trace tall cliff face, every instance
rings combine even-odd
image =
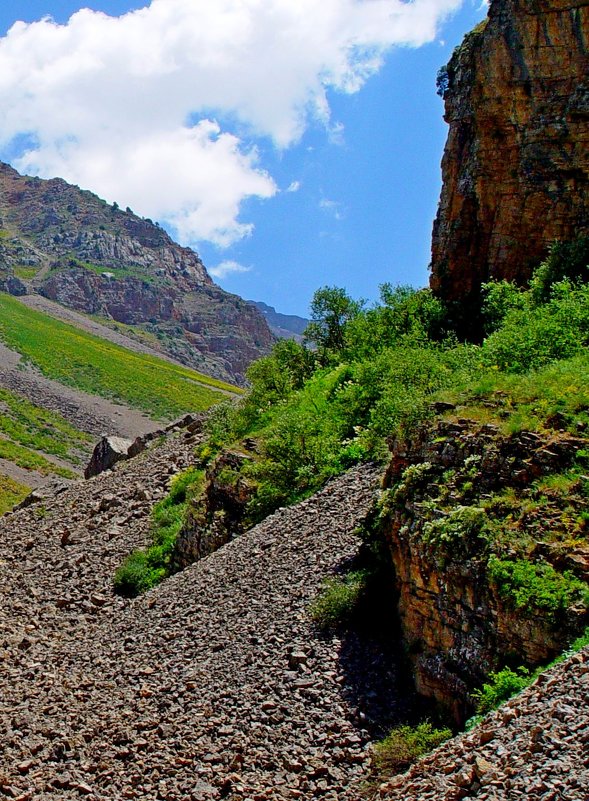
[[[554,240],[569,240],[589,230],[589,7],[584,0],[491,0],[488,18],[467,36],[448,64],[444,114],[450,128],[442,164],[443,188],[433,231],[431,286],[439,295],[451,301],[476,296],[482,281],[503,278],[524,283]]]
[[[8,165],[0,163],[0,290],[16,295],[37,292],[69,308],[135,327],[139,336],[146,335],[151,344],[186,364],[232,382],[242,382],[248,363],[269,351],[273,337],[262,314],[248,303],[215,285],[195,252],[176,243],[161,228],[150,221],[106,203],[93,194],[58,179],[48,181],[22,176]]]

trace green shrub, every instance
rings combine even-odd
[[[426,544],[439,548],[450,549],[456,553],[461,555],[481,550],[488,543],[490,535],[490,521],[484,509],[478,507],[460,505],[453,509],[444,517],[425,524],[423,531],[423,539]]]
[[[572,357],[581,352],[589,337],[589,287],[576,288],[564,282],[553,286],[550,302],[540,306],[526,305],[521,308],[514,308],[506,314],[501,326],[485,340],[482,350],[484,364],[512,373],[524,373],[555,361]]]
[[[574,604],[579,603],[589,606],[589,586],[574,576],[570,571],[558,572],[549,564],[544,562],[533,563],[526,560],[501,560],[492,555],[488,563],[490,580],[497,586],[500,596],[507,600],[514,609],[529,614],[541,610],[546,618],[553,620]]]
[[[176,540],[184,522],[187,503],[201,488],[204,475],[203,471],[191,467],[179,474],[173,479],[168,495],[153,507],[151,515],[151,529],[152,545],[146,549],[140,549],[130,554],[116,570],[113,582],[115,592],[125,597],[134,597],[154,587],[174,571],[173,557]]]
[[[366,589],[367,579],[367,570],[350,572],[346,576],[329,578],[324,581],[323,589],[311,605],[309,610],[312,619],[320,628],[325,629],[333,628],[346,623],[352,618]]]
[[[473,695],[476,705],[477,715],[484,715],[498,707],[504,702],[527,687],[534,678],[525,667],[518,667],[516,671],[506,668],[500,671],[491,673],[489,677],[489,682],[483,684],[482,689],[474,690]]]
[[[374,765],[381,776],[390,775],[404,771],[414,762],[453,736],[451,730],[446,728],[436,729],[428,720],[415,726],[404,725],[394,728],[384,740],[374,746],[373,759]]]
[[[554,284],[567,279],[577,283],[589,281],[589,237],[582,237],[570,242],[556,242],[552,244],[548,257],[535,272],[530,286],[533,299],[538,303],[546,302],[550,297]]]

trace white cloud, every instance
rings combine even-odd
[[[292,181],[285,191],[288,193],[295,193],[299,191],[302,185],[301,181],[296,180]]]
[[[232,274],[245,273],[250,272],[251,268],[232,260],[226,260],[219,263],[217,266],[207,269],[211,276],[219,280],[221,280]]]
[[[311,118],[321,121],[336,139],[341,130],[330,118],[327,89],[354,93],[380,68],[385,51],[395,44],[418,46],[435,38],[438,21],[460,5],[461,0],[318,0],[153,0],[149,6],[116,18],[83,8],[63,26],[46,19],[32,24],[16,23],[0,43],[0,147],[6,147],[19,135],[25,134],[35,143],[14,165],[41,176],[59,175],[144,214],[174,225],[185,243],[203,238],[224,246],[249,233],[252,226],[239,220],[240,204],[248,197],[270,198],[277,190],[272,178],[262,169],[251,143],[257,137],[269,137],[279,149],[296,144]]]
[[[337,201],[332,200],[324,198],[319,203],[319,207],[325,212],[331,215],[335,220],[340,221],[344,218],[344,212],[342,209],[342,205]]]

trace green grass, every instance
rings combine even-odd
[[[113,582],[115,592],[125,597],[134,597],[154,587],[174,571],[173,557],[176,540],[183,526],[188,501],[201,489],[205,473],[195,468],[189,468],[174,478],[168,495],[156,504],[152,509],[150,533],[153,543],[146,549],[140,549],[133,552],[125,559],[116,571]]]
[[[437,729],[427,720],[415,726],[405,725],[394,728],[386,738],[374,746],[373,762],[377,772],[382,778],[404,771],[414,762],[453,736],[451,730],[446,728]]]
[[[58,475],[65,478],[76,478],[76,474],[67,468],[59,466],[34,451],[6,439],[0,438],[0,458],[8,460],[12,462],[18,466],[28,470],[34,470],[44,475]]]
[[[99,265],[81,260],[72,255],[68,258],[65,258],[53,268],[53,272],[59,272],[77,268],[87,270],[100,276],[107,272],[118,279],[128,277],[136,278],[148,283],[153,283],[154,277],[140,268],[115,267],[111,266]]]
[[[236,392],[235,388],[185,367],[177,366],[155,357],[136,353],[87,333],[77,328],[30,309],[9,295],[0,294],[0,339],[9,347],[21,353],[24,359],[33,364],[47,376],[67,385],[125,403],[160,419],[170,418],[186,412],[204,410],[223,398],[217,389]]]
[[[348,622],[356,610],[367,583],[367,571],[353,571],[341,577],[335,577],[327,578],[324,582],[322,591],[311,604],[309,610],[312,620],[322,629],[333,628]]]
[[[13,480],[5,475],[0,474],[0,516],[10,510],[30,493],[30,488]]]
[[[35,276],[39,270],[39,267],[22,266],[16,266],[14,269],[14,274],[19,278],[25,280],[29,280],[35,277]]]
[[[486,371],[476,380],[457,388],[439,393],[435,399],[450,401],[459,404],[461,416],[467,416],[483,423],[490,422],[497,423],[505,433],[512,434],[524,430],[536,431],[556,427],[575,432],[577,424],[589,424],[589,352],[551,364],[525,375],[512,375],[493,370]]]
[[[86,434],[77,430],[58,414],[36,406],[27,400],[4,389],[0,389],[0,433],[21,445],[66,459],[77,459],[77,451],[86,448],[93,442],[93,438]]]

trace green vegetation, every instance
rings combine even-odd
[[[10,510],[30,493],[30,488],[15,481],[7,476],[0,474],[0,516]]]
[[[57,465],[36,452],[0,437],[0,458],[8,460],[12,462],[18,466],[28,470],[35,470],[45,475],[55,474],[65,478],[75,478],[76,474],[70,469]]]
[[[114,579],[114,588],[117,593],[126,597],[134,597],[154,587],[174,571],[173,556],[175,543],[182,526],[189,498],[199,490],[204,477],[204,472],[190,468],[174,478],[168,495],[153,507],[151,519],[151,531],[152,545],[148,548],[135,551],[128,556],[116,571]]]
[[[499,594],[517,610],[526,613],[542,612],[546,617],[554,619],[577,602],[589,607],[589,586],[584,582],[576,578],[570,571],[558,572],[550,564],[543,562],[530,562],[526,560],[501,560],[493,555],[489,561],[489,575],[492,582],[497,586]]]
[[[155,280],[153,276],[141,268],[125,267],[108,267],[95,264],[81,260],[72,255],[63,258],[52,267],[52,271],[57,272],[76,268],[86,270],[99,275],[109,274],[118,279],[129,277],[140,279],[146,283],[151,283]]]
[[[58,414],[36,406],[23,397],[0,388],[0,433],[25,446],[66,459],[76,459],[76,452],[81,448],[87,447],[93,440],[90,436],[77,430]]]
[[[51,378],[85,391],[123,402],[159,418],[170,418],[185,412],[206,409],[223,398],[217,389],[234,392],[234,388],[219,381],[157,358],[129,351],[121,347],[93,336],[77,328],[30,309],[11,296],[0,294],[0,339]]]
[[[446,728],[439,729],[434,727],[428,720],[415,726],[405,725],[394,728],[386,738],[374,746],[373,760],[377,773],[382,776],[388,776],[405,771],[414,762],[453,736],[451,730]]]
[[[316,293],[304,344],[280,340],[269,355],[249,368],[250,390],[236,402],[218,404],[208,420],[208,437],[198,454],[203,468],[225,447],[248,453],[233,477],[235,484],[241,478],[252,490],[243,524],[250,526],[275,509],[310,495],[328,479],[358,462],[386,457],[386,441],[413,437],[438,414],[491,423],[507,436],[529,431],[558,436],[567,431],[583,437],[589,426],[589,286],[586,282],[587,242],[555,246],[526,290],[502,281],[484,286],[482,312],[487,338],[479,345],[458,341],[452,322],[456,309],[449,311],[430,291],[382,285],[380,302],[370,307],[336,287],[324,287]],[[419,500],[423,547],[442,562],[457,555],[476,560],[477,567],[515,611],[526,616],[540,611],[545,619],[558,619],[572,605],[588,605],[587,584],[536,547],[538,543],[558,545],[558,556],[588,542],[589,457],[579,450],[576,463],[562,476],[543,476],[522,487],[482,493],[480,456],[471,455],[460,469],[433,468],[428,462],[409,466],[383,499],[382,514]],[[350,617],[364,589],[359,573],[329,580],[311,611],[319,625],[332,626]]]
[[[29,280],[35,277],[35,276],[39,270],[39,267],[20,266],[16,266],[14,269],[14,273],[16,277],[25,280]]]
[[[6,459],[27,470],[35,470],[45,475],[55,474],[67,478],[75,478],[75,473],[66,466],[58,464],[45,456],[54,456],[72,465],[78,464],[82,457],[87,457],[92,439],[87,435],[77,430],[58,414],[36,406],[23,397],[0,388],[0,458]]]
[[[322,629],[333,628],[349,622],[357,609],[360,599],[365,591],[368,579],[367,570],[349,572],[341,577],[332,577],[325,580],[323,589],[311,605],[309,610],[312,620]]]
[[[506,668],[500,671],[490,673],[489,681],[484,683],[482,688],[475,691],[473,695],[476,705],[477,714],[482,716],[495,709],[507,700],[527,687],[532,681],[530,670],[520,666],[516,671]]]
[[[587,628],[581,636],[574,640],[570,646],[548,664],[531,671],[522,665],[514,670],[507,667],[499,671],[490,673],[488,681],[482,687],[473,692],[473,700],[475,701],[476,715],[467,721],[466,728],[470,729],[481,721],[484,715],[492,711],[530,685],[543,673],[566,659],[573,654],[589,645],[589,628]]]

